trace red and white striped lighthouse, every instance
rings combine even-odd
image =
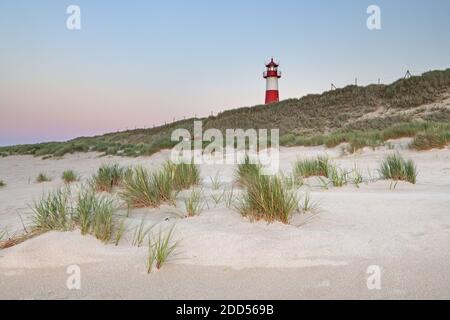
[[[264,72],[263,76],[266,80],[266,87],[265,104],[269,104],[271,103],[278,102],[279,100],[278,79],[281,78],[281,73],[278,69],[279,64],[275,62],[272,58],[266,65],[267,70]]]

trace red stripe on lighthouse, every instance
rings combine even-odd
[[[279,102],[279,91],[277,90],[267,90],[266,93],[265,100],[265,104],[276,103],[274,102]]]
[[[266,89],[265,104],[275,103],[279,101],[278,79],[281,78],[281,73],[278,69],[279,64],[275,62],[272,58],[266,65],[266,70],[263,75],[266,80]]]

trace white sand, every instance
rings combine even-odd
[[[391,190],[389,181],[380,181],[363,184],[358,188],[352,185],[324,190],[316,179],[308,179],[309,186],[301,187],[300,194],[309,191],[313,202],[318,203],[319,212],[315,217],[296,215],[292,226],[279,223],[250,222],[221,203],[216,206],[210,196],[230,189],[234,168],[230,166],[201,166],[205,199],[209,206],[198,217],[183,219],[176,215],[183,212],[182,200],[176,208],[164,206],[159,209],[145,209],[133,210],[128,221],[130,227],[139,223],[144,216],[151,223],[159,223],[158,228],[166,228],[176,223],[176,238],[180,240],[178,254],[160,271],[147,276],[145,263],[146,249],[131,246],[131,231],[118,247],[103,244],[89,236],[81,236],[77,231],[65,233],[51,232],[27,241],[15,247],[0,251],[0,298],[291,298],[450,298],[450,149],[415,152],[403,148],[408,139],[402,139],[394,142],[405,157],[413,159],[419,168],[418,184],[399,183]],[[18,213],[27,220],[31,211],[27,206],[40,196],[42,192],[63,185],[60,176],[65,169],[74,169],[85,180],[104,162],[118,162],[124,165],[140,164],[150,168],[157,168],[170,155],[167,150],[150,157],[131,158],[109,157],[100,158],[95,153],[69,155],[60,160],[43,160],[27,156],[14,156],[0,159],[0,178],[8,184],[0,190],[0,229],[7,228],[11,233],[22,229]],[[355,155],[343,156],[340,148],[328,149],[321,147],[281,148],[281,170],[288,173],[296,159],[326,153],[341,167],[351,169],[356,161],[366,177],[370,174],[375,177],[379,161],[394,151],[384,148],[374,151],[367,148]],[[82,290],[70,291],[65,287],[66,267],[72,264],[80,265],[83,278]],[[371,265],[379,265],[382,269],[382,290],[369,291],[366,286],[366,268]],[[52,182],[37,184],[32,182],[40,171],[54,177]],[[219,171],[222,182],[221,190],[212,190],[210,178]],[[190,192],[184,191],[179,196],[186,196]]]

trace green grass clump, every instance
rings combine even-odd
[[[36,228],[44,230],[53,230],[66,231],[72,229],[71,214],[70,193],[69,189],[63,188],[65,189],[59,189],[42,196],[42,197],[39,201],[35,202],[32,208],[34,214],[33,217],[33,223]]]
[[[427,130],[423,132],[418,133],[414,138],[410,146],[412,149],[419,150],[429,150],[435,148],[442,149],[450,143],[450,131],[434,129],[430,129],[432,130]]]
[[[63,181],[67,184],[69,184],[78,180],[78,177],[76,173],[72,170],[67,170],[62,173],[62,177]]]
[[[329,166],[328,173],[328,177],[333,186],[337,187],[341,187],[347,184],[348,180],[348,173],[342,169],[338,168],[334,166]]]
[[[313,176],[319,176],[328,177],[329,173],[329,161],[327,157],[318,156],[317,158],[313,159],[307,159],[298,161],[295,163],[293,173],[296,178],[305,178]]]
[[[0,187],[2,187],[6,186],[6,183],[2,180],[0,180]]]
[[[149,171],[142,167],[136,167],[130,174],[126,175],[122,183],[122,189],[119,193],[120,197],[131,207],[155,207],[159,206],[161,202],[160,191],[154,180],[152,175]]]
[[[98,239],[106,243],[111,240],[115,226],[114,217],[113,217],[116,207],[113,200],[105,196],[97,196],[94,191],[89,189],[87,189],[79,193],[76,207],[73,215],[73,219],[80,229],[82,234],[93,234]]]
[[[201,179],[200,176],[200,171],[197,165],[196,166],[193,162],[189,163],[184,163],[176,164],[169,161],[164,164],[163,170],[169,174],[173,182],[173,188],[178,191],[189,188],[196,185],[200,184]]]
[[[111,192],[113,188],[119,185],[123,179],[126,174],[127,170],[117,164],[104,164],[99,168],[97,173],[92,177],[91,184],[95,190],[100,191]]]
[[[159,170],[152,173],[150,178],[150,182],[154,189],[156,189],[156,195],[158,203],[163,202],[168,202],[174,204],[175,202],[176,194],[178,190],[175,186],[173,176],[170,171],[163,170]]]
[[[409,182],[415,185],[418,172],[416,166],[412,160],[406,160],[399,154],[390,155],[381,163],[379,171],[380,174],[383,179],[391,179],[396,181],[400,180]]]
[[[47,182],[51,181],[51,180],[48,176],[43,173],[39,173],[39,174],[36,179],[35,181],[38,183]]]
[[[158,270],[165,264],[178,246],[178,242],[172,242],[174,226],[172,226],[168,232],[164,234],[160,229],[159,233],[157,238],[149,237],[148,253],[147,264],[147,272],[151,274],[154,264]]]
[[[199,214],[203,208],[202,198],[202,194],[201,190],[196,189],[191,192],[191,193],[189,197],[184,200],[184,202],[186,210],[188,217],[192,217]]]
[[[294,191],[290,189],[284,184],[282,179],[278,176],[268,176],[260,174],[254,174],[246,178],[245,185],[245,190],[239,208],[240,213],[244,216],[257,220],[263,219],[269,222],[275,221],[279,221],[283,223],[288,223],[294,211],[298,209],[298,199]]]
[[[251,162],[249,157],[247,156],[246,156],[243,162],[238,164],[237,169],[235,175],[235,179],[236,183],[242,186],[246,185],[248,180],[252,179],[253,176],[260,175],[261,173],[261,165],[256,163]]]
[[[107,244],[112,238],[115,228],[114,215],[115,207],[114,202],[110,199],[104,198],[100,198],[97,202],[92,215],[92,234],[98,239]]]

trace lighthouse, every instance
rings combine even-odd
[[[266,70],[263,75],[266,80],[266,87],[265,104],[268,104],[278,102],[279,100],[278,79],[281,78],[281,73],[278,69],[279,64],[275,62],[272,57],[271,61],[266,64]]]

